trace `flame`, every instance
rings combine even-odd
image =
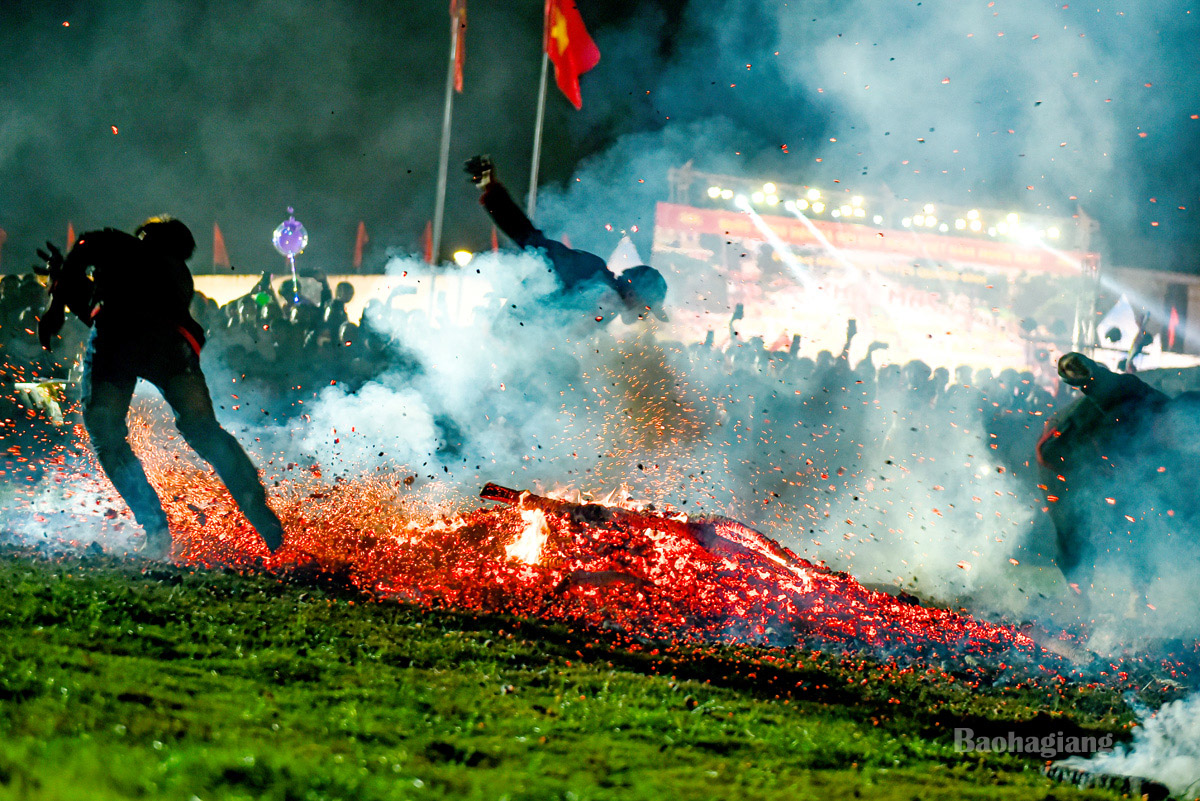
[[[520,510],[520,516],[525,525],[515,539],[506,546],[505,553],[507,558],[516,560],[529,565],[535,565],[539,563],[543,548],[549,536],[549,528],[544,512],[539,509]]]

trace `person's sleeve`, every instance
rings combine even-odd
[[[94,284],[87,272],[88,268],[94,266],[96,250],[102,244],[96,239],[103,239],[103,234],[98,232],[91,234],[85,234],[68,253],[64,261],[61,274],[50,290],[55,300],[63,304],[85,324],[91,327],[94,311]]]
[[[481,194],[480,201],[488,212],[496,226],[500,230],[522,248],[541,246],[541,243],[534,241],[540,237],[540,233],[526,215],[517,205],[506,188],[497,181],[492,181]]]

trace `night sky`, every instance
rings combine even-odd
[[[648,251],[654,201],[665,199],[665,169],[692,160],[699,169],[872,193],[1069,216],[1077,204],[1102,224],[1105,263],[1199,272],[1200,120],[1200,16],[1183,0],[1113,3],[958,0],[692,0],[686,3],[578,1],[603,57],[583,79],[583,110],[578,112],[550,85],[538,223],[604,254],[634,224],[642,254]],[[415,253],[433,205],[449,35],[448,3],[368,0],[65,3],[6,0],[0,7],[0,225],[9,235],[2,252],[4,271],[25,270],[42,239],[63,240],[68,219],[78,231],[106,225],[130,229],[148,215],[168,211],[191,225],[201,245],[192,265],[202,271],[211,261],[211,228],[218,222],[238,270],[259,271],[278,262],[269,235],[291,204],[310,232],[309,263],[335,273],[348,267],[359,219],[368,229],[367,267],[381,267],[389,250]],[[540,0],[470,0],[464,94],[456,96],[444,249],[486,247],[490,228],[459,165],[475,152],[491,153],[515,195],[526,191],[536,101],[542,7]]]

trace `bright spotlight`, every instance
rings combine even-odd
[[[820,198],[820,191],[815,188],[810,188],[806,194],[807,199],[811,201],[816,200]]]
[[[749,200],[744,194],[738,194],[734,200],[735,205],[740,209],[745,210],[749,210]]]
[[[938,221],[936,217],[931,215],[926,217],[925,222],[926,227],[930,227],[931,228],[937,225]]]
[[[831,217],[835,218],[839,218],[843,215],[840,209],[833,209],[831,212]]]
[[[874,215],[872,219],[874,224],[879,225],[883,223],[883,219],[882,215]]]
[[[453,253],[453,260],[461,267],[465,267],[473,260],[474,254],[468,251],[462,250],[458,250]]]
[[[925,224],[925,215],[917,215],[912,218],[912,224],[922,228]]]
[[[1047,237],[1051,239],[1059,239],[1061,232],[1057,227],[1050,227],[1046,232]]]
[[[1018,222],[1018,215],[1015,213],[1009,213],[1006,218],[1007,222],[1011,225],[1016,225]]]
[[[780,197],[776,194],[770,193],[766,195],[765,200],[766,203],[771,206],[776,206],[780,201]]]
[[[854,216],[860,218],[865,217],[865,209],[861,208],[855,208],[854,211]]]
[[[965,220],[961,218],[955,220],[954,225],[956,230],[965,230],[967,225]]]
[[[798,209],[803,210],[807,209],[810,205],[807,199],[802,198],[797,201],[795,205]]]
[[[970,222],[970,227],[971,231],[977,233],[981,231],[982,227],[982,223],[979,219],[975,219]]]
[[[944,233],[948,231],[949,227],[947,223],[941,223],[938,227],[939,231]]]
[[[767,195],[776,194],[777,192],[777,188],[775,184],[771,182],[768,182],[763,185],[762,190],[763,194]]]
[[[849,205],[842,205],[839,209],[842,215],[849,216],[853,214],[853,208]]]
[[[784,201],[784,208],[789,212],[795,213],[798,210],[795,202],[791,200]]]
[[[923,208],[923,212],[927,215],[933,214],[935,210],[934,204],[925,204]]]
[[[728,200],[732,199],[734,196],[733,190],[729,189],[722,189],[719,196],[723,199]]]
[[[907,217],[902,219],[901,223],[903,227],[908,228],[913,225],[913,219]]]
[[[1008,223],[1003,222],[996,224],[995,229],[1001,234],[1007,234],[1009,229]]]
[[[863,203],[863,196],[853,196],[851,199],[851,205],[855,207],[860,207]]]
[[[708,196],[713,199],[720,197],[722,191],[719,186],[710,186],[707,191]]]
[[[764,193],[760,191],[755,191],[751,196],[752,201],[756,204],[762,204],[765,199]]]
[[[826,207],[824,203],[819,201],[812,204],[812,211],[818,214],[822,213]]]
[[[976,220],[980,218],[980,212],[976,209],[968,211],[967,216],[967,220]]]

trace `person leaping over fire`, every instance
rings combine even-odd
[[[156,385],[176,414],[176,425],[188,444],[215,469],[246,516],[273,552],[283,544],[283,525],[269,506],[257,470],[237,441],[217,422],[199,359],[205,333],[188,312],[193,293],[193,280],[186,263],[195,249],[194,237],[181,221],[157,216],[138,226],[134,235],[108,228],[83,234],[66,256],[50,243],[37,254],[46,262],[34,271],[49,277],[50,304],[39,320],[39,338],[47,350],[62,326],[68,309],[92,329],[83,359],[82,410],[84,424],[100,464],[147,534],[141,553],[150,558],[170,558],[172,538],[161,502],[127,440],[126,416],[138,377]]]
[[[522,248],[543,251],[562,288],[562,294],[574,302],[594,304],[597,320],[609,321],[619,314],[627,324],[653,315],[664,321],[668,318],[662,307],[667,287],[665,280],[658,271],[646,264],[625,269],[619,276],[611,271],[604,260],[592,253],[571,248],[559,241],[550,239],[535,227],[497,178],[495,166],[488,156],[475,156],[466,162],[464,169],[481,191],[480,201],[499,229]]]

